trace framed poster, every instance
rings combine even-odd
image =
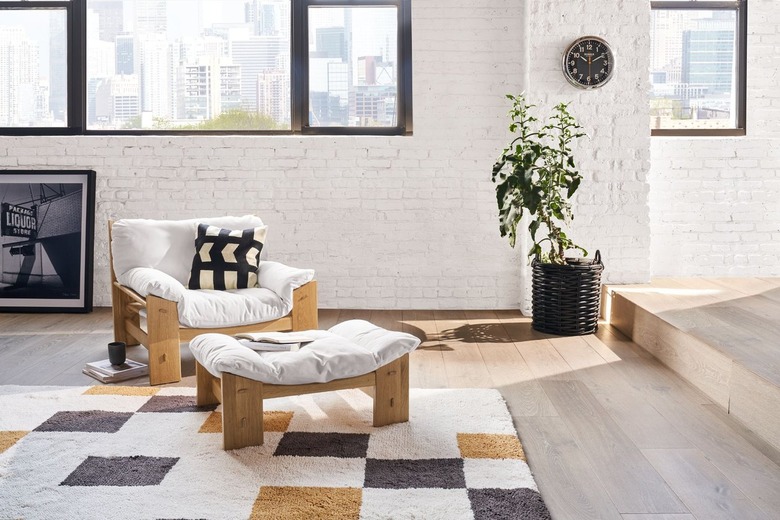
[[[95,192],[95,172],[47,170],[32,171],[0,170],[0,312],[88,312],[92,310]]]

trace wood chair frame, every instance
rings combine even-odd
[[[223,450],[229,450],[261,445],[264,441],[263,416],[263,399],[354,388],[373,387],[373,423],[375,427],[409,421],[409,353],[401,357],[367,374],[350,378],[339,379],[326,383],[317,383],[294,385],[273,385],[229,373],[222,373],[221,379],[214,376],[196,361],[197,405],[202,406],[222,403]]]
[[[151,386],[181,381],[181,363],[180,346],[182,342],[188,342],[196,336],[205,333],[221,333],[231,335],[242,332],[283,331],[295,331],[316,329],[318,325],[317,300],[317,281],[313,280],[293,291],[293,308],[289,314],[276,320],[241,326],[220,328],[193,328],[180,326],[176,302],[151,295],[144,297],[118,282],[113,267],[113,252],[111,246],[111,236],[113,221],[108,221],[109,247],[109,259],[111,280],[114,341],[124,341],[128,346],[143,345],[149,352],[149,378]],[[141,327],[140,312],[146,310],[146,331]]]

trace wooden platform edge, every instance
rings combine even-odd
[[[679,329],[620,292],[619,286],[609,286],[605,291],[605,314],[609,323],[715,402],[715,404],[776,449],[780,450],[780,416],[774,413],[780,401],[780,389],[749,369],[717,349]]]

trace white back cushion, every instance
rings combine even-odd
[[[227,229],[244,229],[262,226],[262,220],[253,214],[240,217],[231,216],[180,220],[122,219],[113,223],[111,247],[115,275],[120,276],[133,268],[144,267],[160,270],[186,285],[188,280],[195,250],[194,243],[199,222]]]

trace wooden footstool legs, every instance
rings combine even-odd
[[[252,446],[262,445],[264,441],[263,428],[263,399],[352,388],[374,386],[373,426],[380,426],[409,421],[409,355],[406,355],[366,375],[332,381],[328,383],[316,383],[301,385],[266,385],[261,382],[224,372],[221,379],[212,375],[196,361],[197,391],[197,405],[202,406],[222,402],[223,449],[229,450]]]
[[[374,372],[376,378],[373,408],[373,425],[377,427],[402,422],[409,421],[409,401],[408,397],[409,385],[409,358],[408,354],[380,368]]]

